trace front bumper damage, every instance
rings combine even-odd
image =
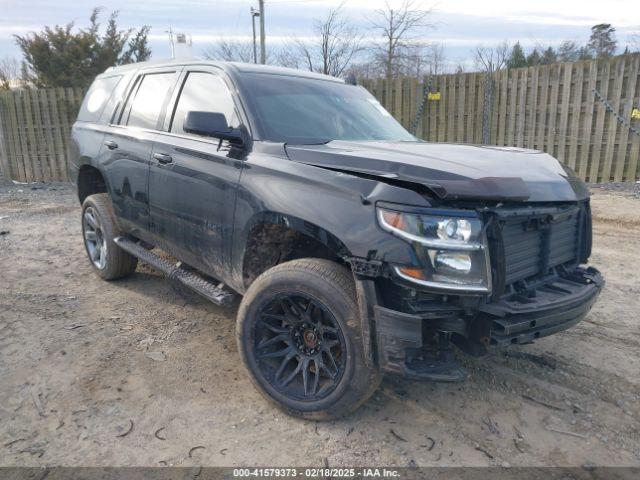
[[[385,372],[401,375],[408,378],[438,381],[462,381],[468,376],[455,360],[449,341],[452,337],[455,344],[468,346],[465,350],[470,353],[486,351],[486,346],[504,346],[512,344],[524,344],[569,328],[584,318],[594,304],[604,285],[604,281],[600,273],[594,268],[577,267],[565,276],[555,276],[532,286],[526,291],[496,299],[488,299],[473,309],[441,308],[413,313],[407,313],[387,308],[381,302],[374,279],[361,278],[357,282],[358,296],[361,308],[363,339],[368,360]],[[435,335],[438,346],[435,350],[429,342]]]

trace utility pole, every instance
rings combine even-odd
[[[251,7],[250,11],[252,19],[253,39],[253,55],[254,63],[258,63],[257,60],[257,55],[256,34],[255,17],[260,16],[260,12]]]
[[[170,26],[168,31],[165,32],[169,34],[171,57],[173,60],[175,57],[175,48],[174,43],[173,34],[171,26]]]
[[[264,0],[259,0],[259,5],[260,27],[260,45],[261,49],[260,56],[260,63],[265,65],[266,61],[266,57],[265,34],[265,30],[264,7]]]

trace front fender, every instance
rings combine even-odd
[[[379,181],[298,163],[274,155],[254,154],[245,162],[239,185],[235,210],[232,249],[232,277],[236,288],[242,285],[242,267],[249,234],[256,223],[265,222],[286,226],[318,240],[340,257],[352,256],[393,263],[413,263],[413,250],[410,245],[380,229],[376,222],[375,203],[380,200],[428,207],[429,203],[421,194]]]

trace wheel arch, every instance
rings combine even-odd
[[[102,171],[89,163],[85,163],[79,167],[76,183],[78,198],[81,205],[88,196],[99,193],[109,193],[108,184],[106,178]]]
[[[290,260],[309,257],[322,258],[335,261],[349,267],[346,260],[352,256],[350,250],[338,236],[316,224],[292,215],[275,212],[263,212],[254,216],[245,228],[242,237],[244,241],[239,261],[243,289],[247,289],[254,279],[268,269],[279,264]]]

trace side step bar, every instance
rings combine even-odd
[[[232,293],[223,289],[223,283],[217,285],[192,270],[179,266],[175,265],[153,253],[137,243],[125,237],[118,237],[113,240],[120,248],[162,272],[170,279],[177,281],[214,303],[218,305],[228,305],[233,302],[235,295]]]

